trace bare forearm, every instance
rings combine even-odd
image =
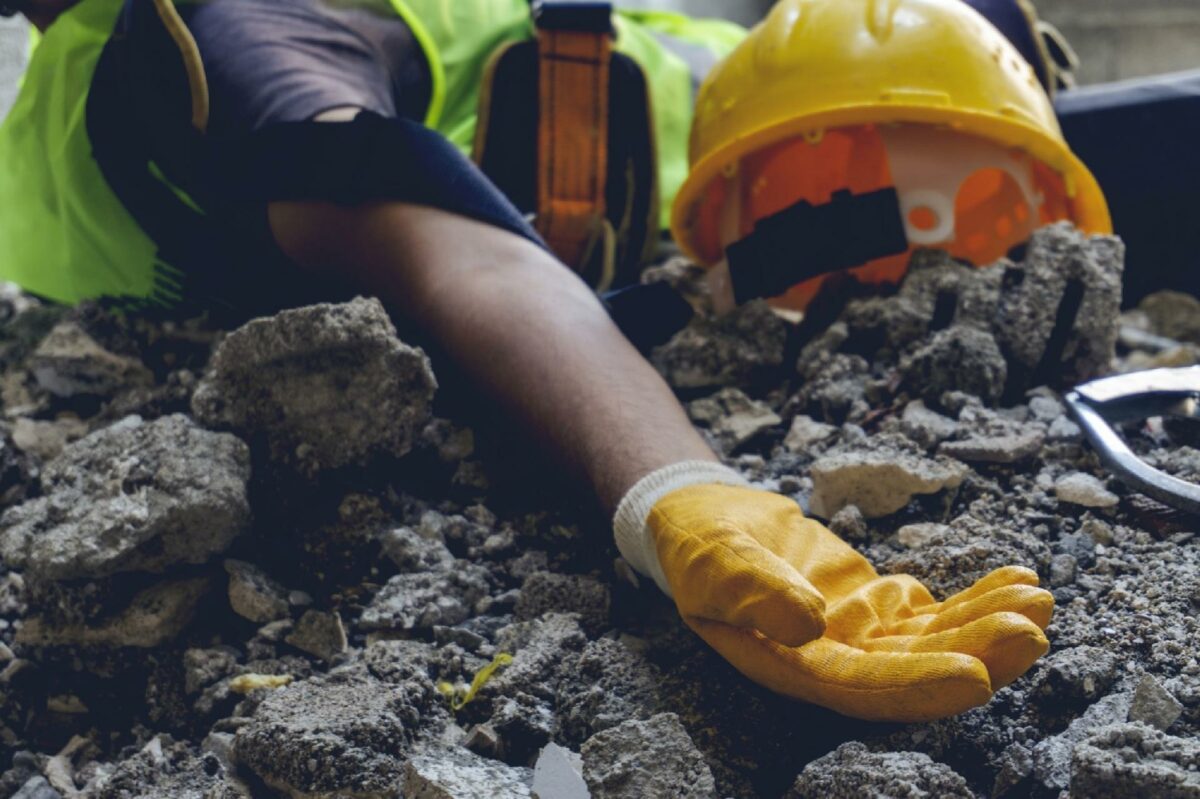
[[[693,429],[668,387],[616,329],[591,291],[555,259],[530,242],[487,225],[428,208],[395,204],[349,209],[311,204],[278,204],[271,209],[272,226],[285,251],[304,266],[323,271],[335,269],[382,298],[434,336],[450,356],[551,454],[591,483],[601,503],[611,511],[625,491],[642,476],[659,467],[682,460],[716,458]]]

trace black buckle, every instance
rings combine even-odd
[[[533,20],[538,29],[614,34],[615,30],[612,22],[613,6],[612,2],[601,2],[590,0],[532,0],[531,7]]]
[[[779,296],[796,284],[817,276],[862,265],[875,259],[904,252],[908,244],[896,190],[890,188],[856,195],[846,190],[835,192],[830,202],[815,206],[804,200],[758,222],[750,235],[726,248],[735,300],[739,304],[755,298]]]

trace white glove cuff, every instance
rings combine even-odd
[[[621,554],[635,570],[654,579],[663,592],[671,597],[671,591],[657,555],[652,533],[646,523],[651,510],[658,501],[669,493],[688,486],[703,484],[720,484],[748,486],[748,481],[732,469],[719,463],[708,461],[685,461],[658,469],[639,480],[626,494],[618,505],[613,522],[616,544]]]

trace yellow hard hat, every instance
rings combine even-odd
[[[699,91],[690,144],[690,174],[677,196],[672,213],[672,231],[686,254],[708,266],[720,261],[731,236],[718,232],[711,210],[702,213],[703,206],[723,202],[724,182],[741,167],[743,160],[792,140],[820,141],[827,131],[912,125],[933,127],[1025,155],[1061,185],[1063,215],[1088,233],[1110,233],[1111,222],[1105,199],[1093,175],[1068,148],[1048,98],[1031,67],[995,27],[961,0],[779,0],[770,13],[710,75]]]

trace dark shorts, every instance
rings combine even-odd
[[[347,204],[392,199],[431,206],[488,223],[541,243],[526,219],[478,168],[445,138],[421,124],[432,94],[429,64],[408,26],[391,9],[390,0],[212,0],[178,6],[199,50],[208,84],[210,117],[205,135],[198,135],[190,126],[190,97],[176,46],[165,31],[150,0],[127,0],[125,12],[98,66],[89,103],[89,127],[96,158],[120,198],[160,247],[163,259],[183,271],[183,293],[188,300],[257,312],[302,301],[330,298],[330,286],[310,284],[276,249],[266,222],[266,205],[273,201],[329,201]],[[178,195],[145,175],[147,161],[205,210],[201,218],[180,205]],[[352,122],[312,122],[323,111],[344,107],[363,109]]]

